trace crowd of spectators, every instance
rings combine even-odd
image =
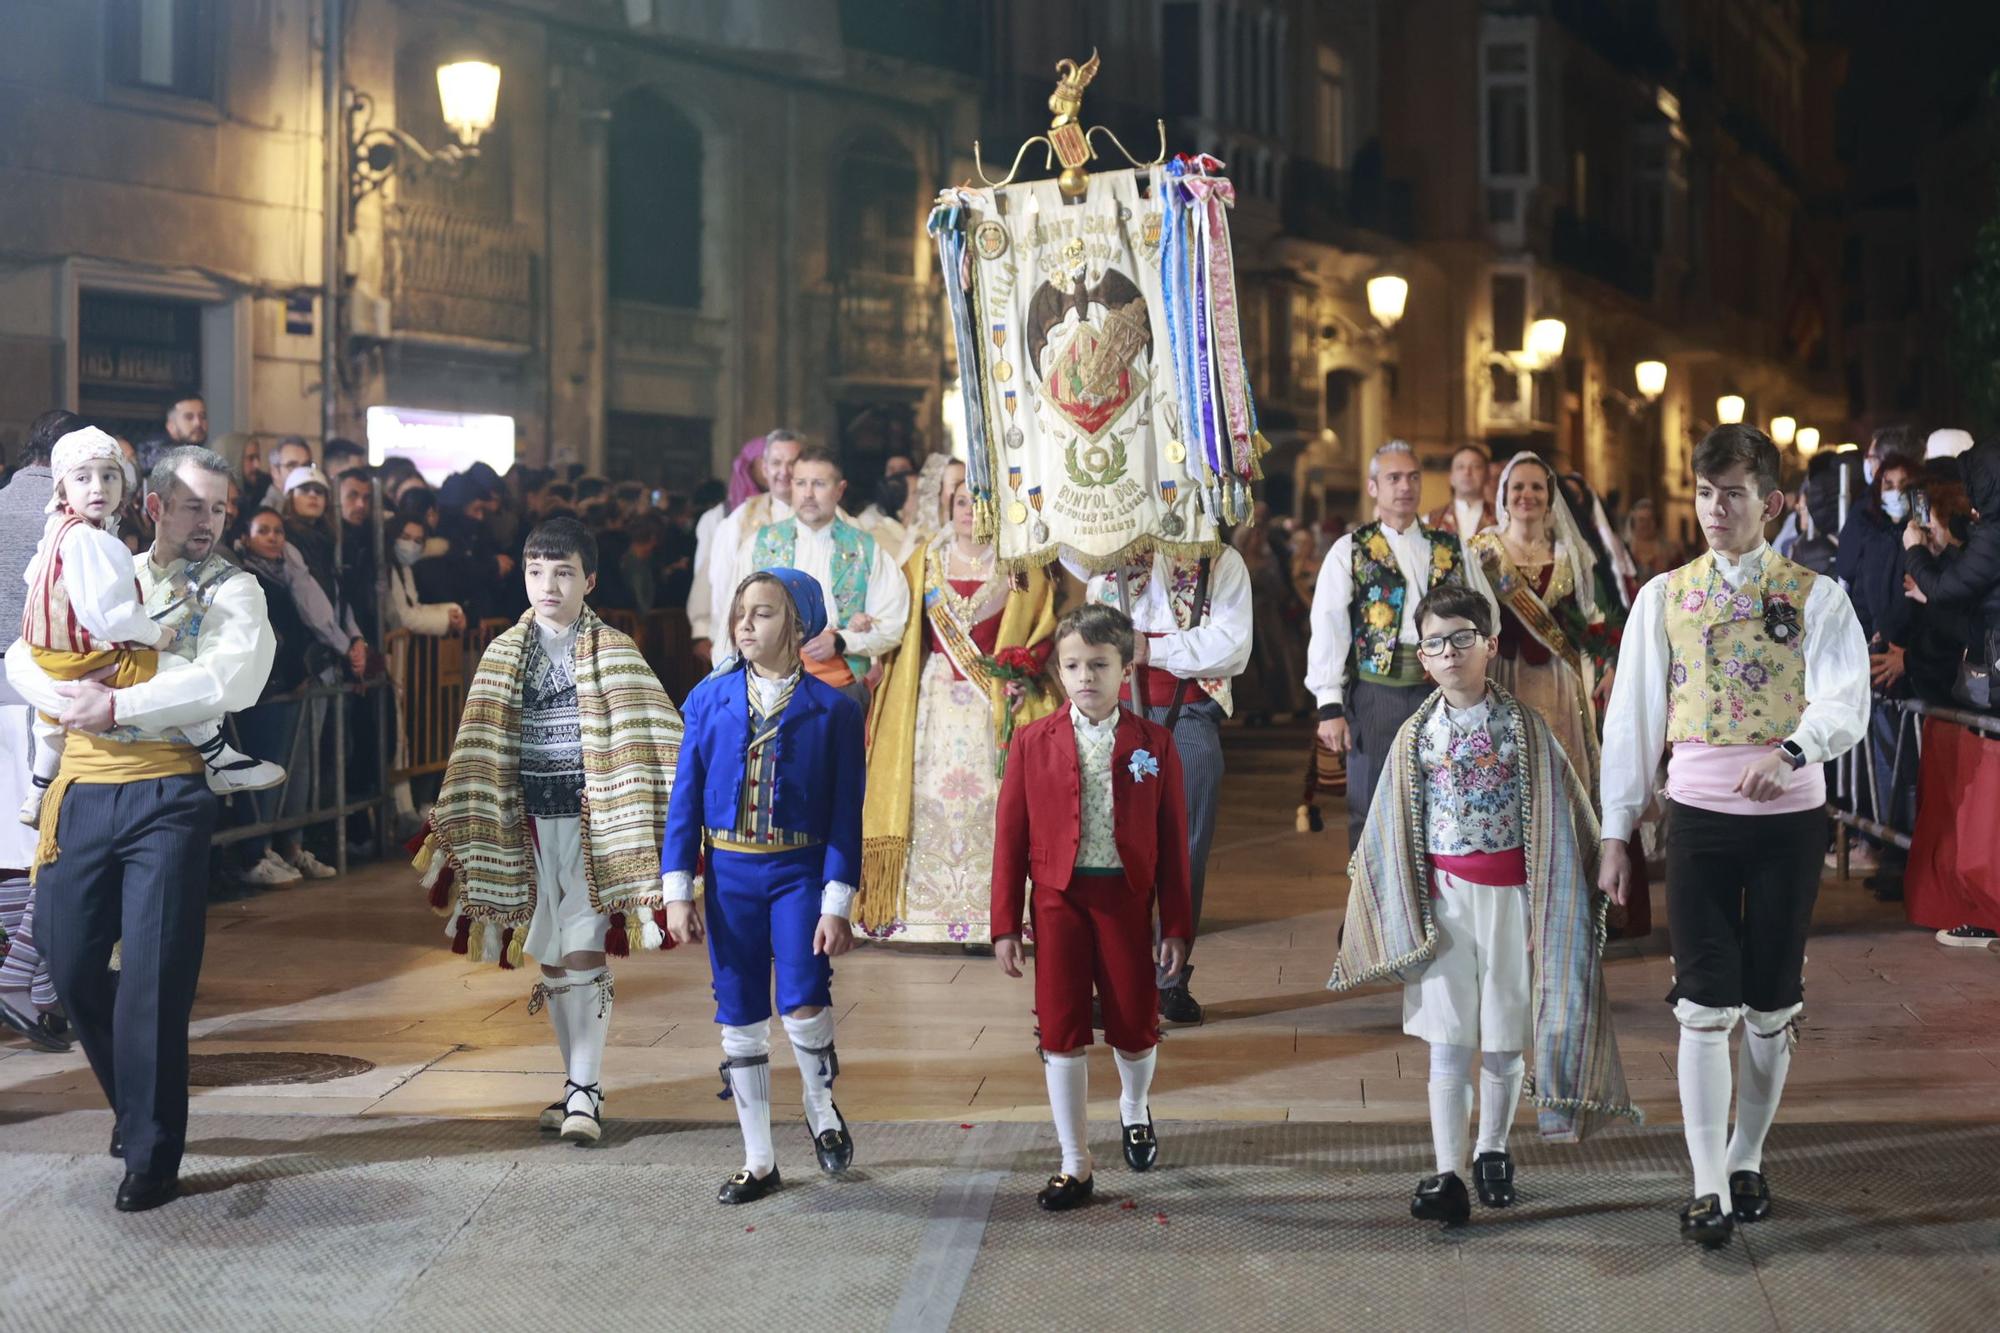
[[[286,436],[265,447],[246,437],[215,442],[237,467],[222,552],[260,580],[280,647],[263,702],[234,720],[244,750],[286,765],[295,779],[243,807],[242,818],[286,822],[328,805],[335,750],[343,755],[350,801],[372,797],[383,766],[369,709],[352,707],[342,745],[331,740],[329,694],[306,686],[366,685],[385,676],[384,638],[397,630],[439,639],[523,613],[522,544],[535,523],[557,515],[576,517],[596,535],[601,557],[594,607],[646,616],[687,606],[700,536],[728,512],[725,482],[712,479],[684,494],[589,474],[583,467],[473,466],[431,483],[410,460],[394,456],[372,468],[361,444],[336,437],[318,452],[301,436]],[[2000,442],[1975,447],[1963,431],[1878,430],[1865,453],[1824,452],[1812,458],[1774,545],[1795,560],[1846,584],[1870,642],[1879,706],[1869,749],[1874,809],[1888,826],[1906,832],[1914,823],[1915,763],[1893,761],[1906,716],[1894,700],[1915,697],[1946,708],[1996,709],[1992,678],[2000,650],[2000,519]],[[1239,713],[1254,724],[1309,716],[1302,685],[1307,613],[1325,553],[1347,524],[1337,512],[1295,519],[1261,504],[1229,537],[1250,570],[1256,611],[1252,664],[1238,687]],[[1557,478],[1596,561],[1596,599],[1612,623],[1646,579],[1697,553],[1671,536],[1650,498],[1623,507],[1573,474]],[[221,879],[252,887],[332,874],[325,825],[285,831],[218,854]],[[1428,517],[1437,526],[1491,523],[1492,462],[1472,444],[1453,457],[1453,500]],[[867,493],[850,501],[863,525],[892,546],[908,511],[914,460],[892,457]],[[161,434],[124,447],[141,470],[160,446],[208,442],[205,405],[190,393],[170,405]],[[420,803],[405,783],[391,793],[391,828],[351,817],[350,849],[365,854],[414,825]],[[1856,854],[1885,898],[1900,892],[1899,851],[1872,838]],[[54,412],[38,423],[22,468],[46,467],[47,446],[78,419]],[[136,552],[152,539],[136,495],[122,516],[122,534]],[[403,748],[402,700],[395,700],[390,745]]]

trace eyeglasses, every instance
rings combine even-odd
[[[1448,645],[1451,649],[1461,652],[1469,651],[1482,636],[1477,630],[1466,628],[1441,636],[1433,636],[1422,639],[1418,646],[1421,654],[1428,657],[1437,657],[1443,655]]]

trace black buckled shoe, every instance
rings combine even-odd
[[[836,1103],[833,1109],[839,1122],[838,1128],[825,1130],[814,1136],[813,1145],[818,1164],[824,1174],[838,1175],[846,1171],[852,1164],[854,1148],[852,1137]]]
[[[1152,1169],[1158,1158],[1158,1141],[1151,1118],[1144,1124],[1123,1125],[1123,1154],[1128,1167],[1135,1172],[1145,1172]]]
[[[1709,1194],[1694,1199],[1680,1212],[1680,1228],[1683,1239],[1695,1241],[1705,1248],[1713,1249],[1727,1245],[1732,1239],[1736,1223],[1735,1217],[1723,1210],[1720,1196]]]
[[[1742,1223],[1751,1223],[1763,1220],[1769,1216],[1772,1204],[1770,1190],[1765,1175],[1760,1171],[1743,1170],[1732,1173],[1729,1180],[1732,1207],[1737,1220]]]
[[[109,1146],[109,1156],[122,1159],[124,1148],[122,1137],[122,1133],[115,1122]]]
[[[1411,1204],[1411,1216],[1418,1220],[1436,1221],[1446,1226],[1464,1225],[1471,1216],[1470,1196],[1464,1183],[1455,1172],[1426,1176],[1419,1183]]]
[[[776,1165],[763,1177],[757,1176],[747,1168],[740,1170],[725,1181],[718,1191],[717,1201],[728,1206],[758,1201],[779,1188],[782,1182]]]
[[[114,1207],[121,1212],[142,1212],[162,1206],[180,1197],[180,1183],[177,1176],[155,1177],[137,1173],[127,1173],[117,1192]]]
[[[1514,1186],[1515,1172],[1511,1156],[1504,1151],[1479,1153],[1473,1164],[1474,1183],[1481,1203],[1487,1207],[1504,1208],[1512,1206],[1517,1198]]]
[[[1044,1211],[1067,1211],[1081,1206],[1090,1200],[1094,1192],[1094,1177],[1080,1179],[1064,1173],[1057,1173],[1051,1177],[1046,1185],[1037,1195],[1037,1203]]]

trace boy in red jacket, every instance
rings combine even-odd
[[[991,917],[996,961],[1008,976],[1021,977],[1024,881],[1031,879],[1036,950],[1035,1005],[1052,1112],[1062,1147],[1062,1166],[1037,1196],[1043,1210],[1060,1211],[1080,1206],[1093,1194],[1092,1160],[1087,1147],[1087,1049],[1092,1043],[1091,1001],[1094,984],[1120,1075],[1124,1157],[1135,1172],[1151,1169],[1159,1150],[1147,1103],[1159,1035],[1155,961],[1164,975],[1179,975],[1192,931],[1186,820],[1180,762],[1167,729],[1118,706],[1118,691],[1134,650],[1133,622],[1115,608],[1092,604],[1070,612],[1056,628],[1055,653],[1069,707],[1022,730],[1013,739],[998,806]],[[1154,949],[1153,913],[1157,901],[1160,944]]]

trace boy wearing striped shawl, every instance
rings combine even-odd
[[[583,601],[596,584],[597,551],[593,536],[575,519],[554,518],[531,531],[522,553],[530,610],[486,650],[473,682],[427,838],[416,858],[435,907],[452,915],[447,931],[455,950],[485,956],[513,968],[525,953],[540,962],[542,977],[530,995],[529,1014],[548,1008],[565,1068],[564,1095],[541,1112],[540,1128],[586,1146],[601,1138],[603,1094],[599,1078],[614,994],[606,956],[629,953],[628,919],[637,913],[646,947],[666,947],[653,910],[661,906],[655,851],[664,828],[682,737],[681,718],[632,640],[602,623]]]
[[[1455,583],[1433,588],[1416,610],[1420,659],[1439,688],[1398,731],[1349,871],[1352,888],[1330,989],[1341,991],[1390,977],[1404,982],[1404,1031],[1430,1043],[1430,1104],[1436,1170],[1418,1183],[1411,1216],[1457,1226],[1470,1219],[1470,1196],[1464,1180],[1474,1088],[1468,1070],[1478,1057],[1479,1129],[1471,1172],[1482,1204],[1504,1209],[1517,1198],[1507,1138],[1524,1083],[1546,1139],[1573,1142],[1607,1116],[1639,1117],[1629,1100],[1611,1029],[1601,965],[1606,900],[1594,890],[1598,830],[1587,795],[1543,719],[1485,678],[1495,648],[1493,611],[1482,595]]]

